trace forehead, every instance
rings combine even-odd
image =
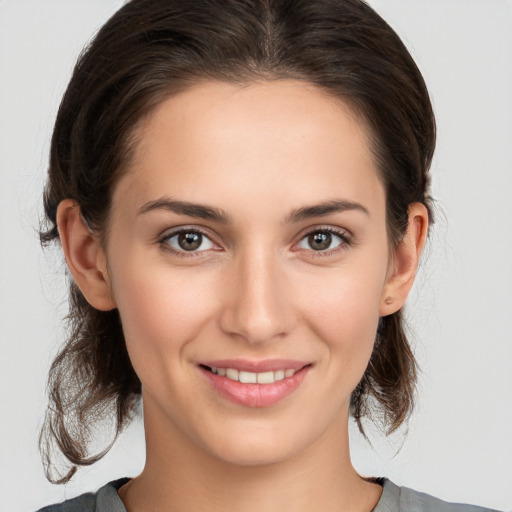
[[[294,80],[281,80],[240,85],[219,82],[205,82],[191,87],[167,99],[158,105],[139,127],[133,160],[118,189],[123,189],[123,196],[134,191],[141,201],[151,201],[157,193],[182,196],[191,201],[211,202],[211,194],[214,189],[219,200],[239,197],[242,191],[262,194],[279,191],[287,193],[281,200],[307,203],[340,194],[373,201],[372,195],[382,195],[382,188],[371,151],[365,125],[346,103],[310,83]]]

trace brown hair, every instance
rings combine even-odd
[[[387,222],[390,244],[398,244],[408,224],[408,205],[418,201],[430,208],[428,172],[435,144],[435,122],[426,86],[418,69],[403,43],[386,22],[362,0],[131,0],[108,21],[80,57],[58,112],[51,144],[49,176],[44,196],[47,225],[40,231],[43,244],[58,238],[55,210],[64,198],[74,198],[90,228],[105,236],[113,188],[132,154],[136,124],[166,97],[201,80],[220,80],[234,83],[291,78],[312,83],[349,103],[369,127],[372,148],[387,194]],[[49,378],[50,403],[41,434],[40,444],[48,478],[56,482],[67,482],[79,465],[91,464],[103,456],[130,418],[142,388],[128,358],[118,311],[101,312],[90,306],[74,283],[70,282],[69,338],[52,365]],[[401,426],[412,408],[417,366],[403,328],[399,312],[381,319],[368,368],[351,397],[351,412],[363,432],[362,419],[380,406],[388,433]],[[113,439],[106,448],[90,452],[95,427],[99,421],[115,419]],[[61,473],[51,466],[52,449],[55,444],[72,466]]]

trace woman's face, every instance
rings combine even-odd
[[[131,360],[142,383],[147,435],[178,441],[215,457],[239,464],[259,464],[287,459],[331,436],[338,436],[347,420],[350,396],[368,364],[384,299],[384,288],[391,266],[385,219],[385,191],[376,171],[364,126],[347,106],[310,84],[289,80],[239,86],[213,82],[199,84],[161,103],[140,129],[134,160],[115,188],[106,252],[113,297],[118,307]]]

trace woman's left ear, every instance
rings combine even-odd
[[[402,308],[413,285],[421,254],[425,244],[428,230],[428,212],[426,207],[421,203],[413,203],[409,205],[408,214],[408,227],[402,239],[394,250],[390,265],[388,272],[388,276],[382,294],[379,312],[380,316],[387,316],[394,313]]]

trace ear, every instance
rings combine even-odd
[[[112,296],[110,281],[107,269],[106,256],[98,236],[92,232],[85,222],[81,214],[80,208],[76,202],[70,199],[65,199],[59,205],[57,211],[57,225],[61,243],[68,267],[77,285],[88,302],[98,310],[107,311],[115,308],[116,304]]]
[[[402,308],[412,287],[422,252],[426,239],[428,228],[428,212],[425,206],[420,203],[413,203],[409,206],[408,215],[408,226],[405,234],[393,253],[387,279],[383,289],[379,312],[380,316],[386,316],[396,312]]]

